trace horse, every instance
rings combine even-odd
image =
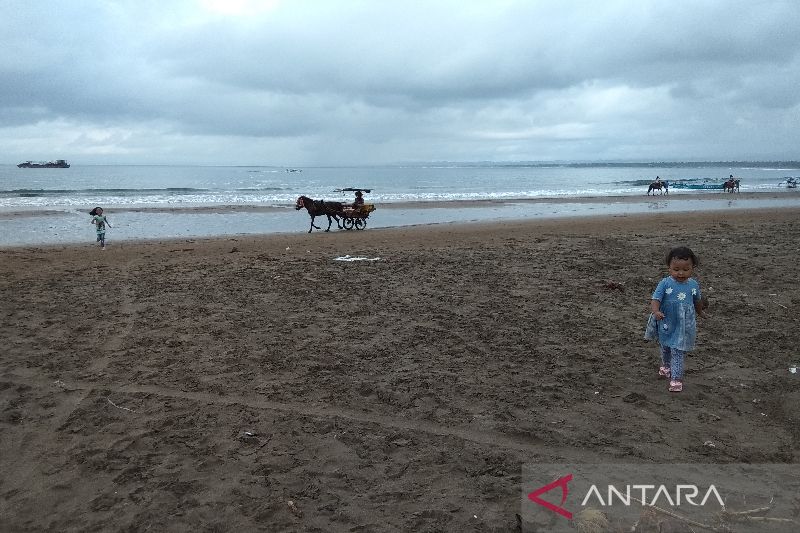
[[[723,191],[731,193],[736,192],[738,193],[740,189],[740,180],[729,179],[725,182],[723,186]]]
[[[653,191],[657,190],[661,191],[661,194],[668,194],[668,186],[665,182],[657,181],[653,181],[649,186],[647,193],[647,195],[650,195],[650,192]],[[653,196],[655,193],[653,192]]]
[[[314,220],[316,216],[327,216],[328,220],[328,228],[324,231],[329,232],[332,224],[332,218],[336,220],[338,228],[342,228],[339,218],[343,210],[343,204],[340,202],[330,202],[322,200],[314,200],[305,196],[299,196],[294,209],[299,210],[305,207],[311,218],[311,226],[307,233],[311,233],[313,228],[322,229],[314,224]]]

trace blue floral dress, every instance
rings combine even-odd
[[[669,276],[661,280],[652,295],[652,299],[660,301],[660,311],[665,315],[664,319],[657,321],[651,316],[646,336],[655,338],[652,326],[656,321],[658,342],[664,347],[674,348],[685,352],[694,349],[696,337],[696,316],[695,303],[701,300],[701,293],[699,284],[696,279],[691,278],[682,283]]]

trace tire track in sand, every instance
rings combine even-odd
[[[328,405],[273,401],[257,397],[238,394],[227,394],[223,396],[213,393],[184,391],[153,385],[143,385],[131,384],[110,387],[99,383],[78,381],[67,384],[70,390],[83,390],[85,396],[96,390],[100,390],[123,394],[143,394],[172,399],[185,400],[213,405],[230,406],[243,406],[259,409],[269,410],[312,418],[329,419],[337,418],[360,424],[371,424],[390,429],[401,430],[427,434],[440,437],[450,437],[484,446],[500,447],[524,452],[528,454],[547,453],[547,449],[540,440],[534,437],[518,437],[490,430],[458,426],[448,426],[424,420],[416,420],[371,413]],[[39,380],[31,380],[20,377],[20,382],[31,386],[44,386]]]
[[[35,443],[36,440],[47,440],[55,438],[60,430],[84,401],[95,390],[104,388],[100,383],[87,382],[79,386],[72,386],[60,380],[53,381],[42,378],[35,368],[24,376],[12,373],[0,377],[0,382],[31,386],[40,398],[54,395],[59,388],[57,404],[49,418],[44,422],[35,435],[26,435],[22,452],[29,453],[39,448]],[[86,369],[87,373],[99,373],[105,370],[112,360],[113,354],[122,347],[126,338],[132,333],[137,312],[131,293],[131,269],[134,262],[129,262],[116,273],[114,279],[119,280],[116,286],[118,298],[117,314],[122,316],[122,322],[110,327],[115,333],[108,336],[100,346],[100,356],[92,361]],[[1,470],[7,482],[4,488],[6,492],[13,492],[19,485],[36,476],[35,469],[40,468],[39,461],[20,461],[6,464]],[[0,505],[0,516],[6,512],[5,505]]]

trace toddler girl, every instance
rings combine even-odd
[[[679,247],[671,250],[666,258],[669,275],[660,281],[651,297],[651,312],[645,337],[650,340],[658,338],[661,354],[661,366],[658,374],[669,379],[669,392],[680,392],[683,388],[684,360],[686,353],[694,348],[696,336],[696,315],[705,316],[701,302],[701,293],[698,281],[691,277],[698,260],[690,248]]]

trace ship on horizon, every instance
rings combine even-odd
[[[28,161],[18,164],[18,168],[69,168],[70,166],[66,160],[60,159],[59,160],[46,162],[36,162]]]

